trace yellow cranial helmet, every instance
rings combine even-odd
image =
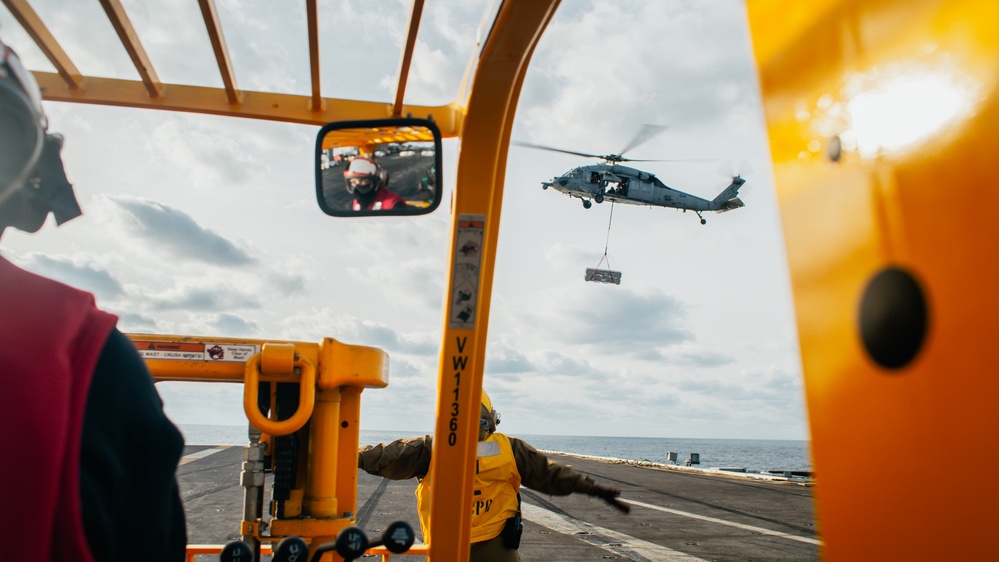
[[[494,433],[500,420],[500,414],[493,409],[491,399],[485,390],[482,390],[481,398],[480,419],[480,439],[484,437],[483,433],[488,434]]]

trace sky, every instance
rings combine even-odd
[[[593,154],[619,153],[644,124],[666,125],[666,131],[627,154],[632,158],[692,160],[639,164],[671,186],[710,200],[728,184],[733,171],[746,177],[742,210],[706,215],[707,225],[677,210],[620,205],[583,208],[580,201],[541,187],[541,182],[596,160],[516,146],[509,151],[483,383],[502,419],[500,430],[510,434],[699,438],[808,439],[808,432],[791,293],[760,98],[743,3],[734,0],[642,1],[565,0],[533,53],[512,131],[515,140]],[[51,130],[66,136],[63,158],[85,215],[57,229],[52,219],[37,235],[8,231],[0,241],[0,254],[25,268],[95,293],[99,306],[117,314],[124,332],[225,336],[317,342],[324,337],[383,348],[390,356],[390,385],[362,393],[362,430],[433,432],[450,218],[447,203],[427,217],[342,219],[325,216],[315,202],[313,150],[318,127],[168,112],[45,102]],[[319,3],[324,96],[391,102],[409,4],[343,1]],[[240,89],[309,94],[303,3],[216,1]],[[474,47],[475,32],[489,1],[426,2],[405,102],[434,105],[452,102]],[[196,1],[123,2],[163,82],[221,86]],[[138,77],[98,4],[42,0],[32,3],[79,68],[87,74],[132,79]],[[179,424],[245,425],[241,387],[235,384],[159,383],[168,415]],[[31,69],[53,69],[5,9],[0,8],[0,31]],[[605,256],[611,268],[622,272],[621,285],[585,283],[582,274]],[[444,144],[445,203],[454,185],[458,145],[453,138]]]

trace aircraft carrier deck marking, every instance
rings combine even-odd
[[[714,523],[726,525],[762,534],[774,536],[816,545],[821,545],[821,541],[810,537],[803,537],[769,529],[748,525],[711,517],[677,510],[627,499],[621,498],[618,501],[638,506],[682,516]]]
[[[221,447],[209,448],[199,451],[190,454],[182,457],[178,465],[179,466],[195,461],[225,450],[229,448],[229,446],[223,446]]]
[[[705,560],[697,557],[615,531],[594,525],[582,523],[555,513],[546,509],[523,502],[521,508],[525,518],[533,522],[565,535],[578,535],[579,540],[583,540],[619,556],[631,554],[653,562],[695,562]],[[607,538],[618,542],[610,544],[605,543]]]

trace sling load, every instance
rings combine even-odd
[[[600,261],[595,268],[586,268],[584,280],[589,282],[610,283],[620,285],[622,273],[618,271],[611,270],[607,254],[609,243],[609,237],[611,228],[613,213],[613,204],[612,202],[608,226],[608,230],[604,253]],[[606,261],[607,269],[601,269],[601,267]]]

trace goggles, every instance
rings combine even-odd
[[[487,431],[489,431],[490,427],[490,419],[481,416],[480,421],[480,429]],[[500,413],[494,410],[492,411],[493,421],[497,427],[500,423]]]

